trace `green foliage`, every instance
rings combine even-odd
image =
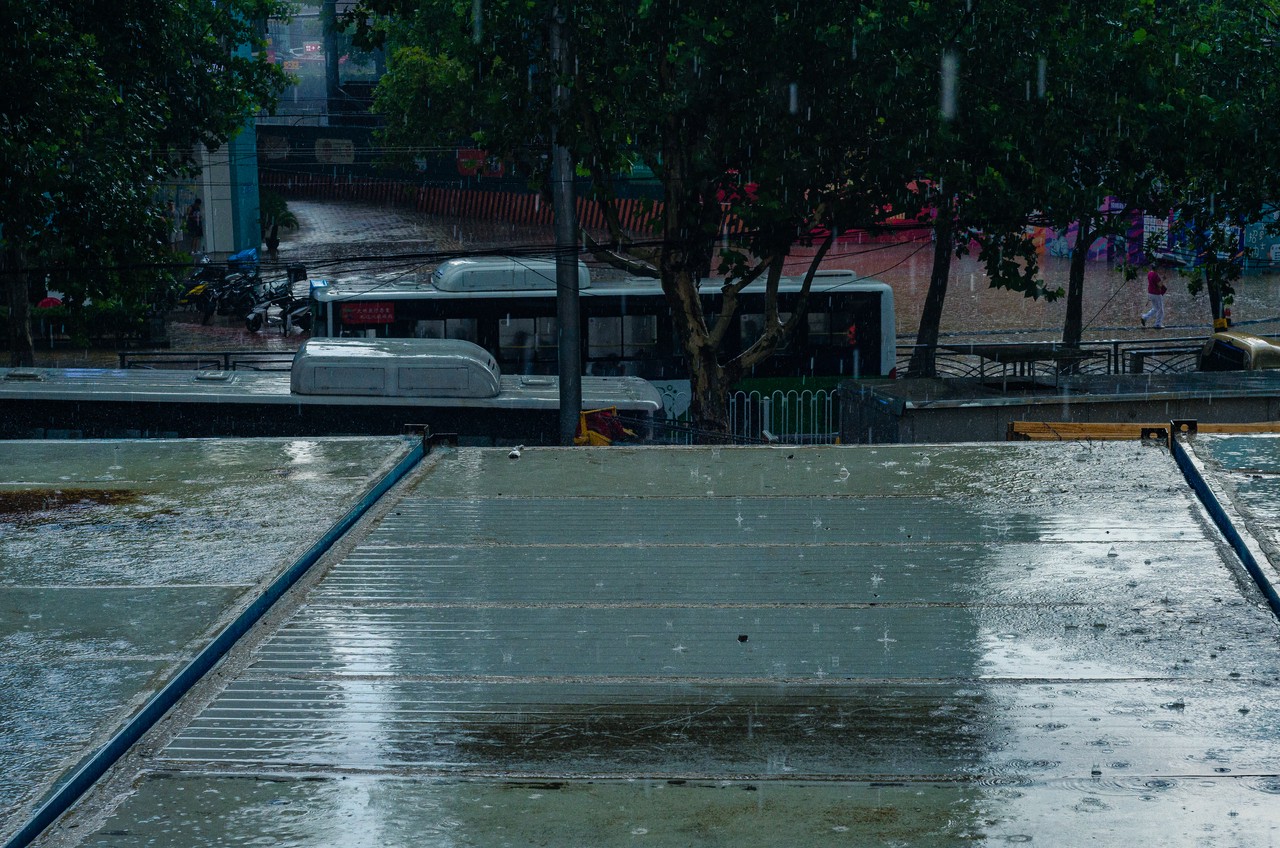
[[[392,48],[389,73],[377,97],[390,145],[404,147],[468,137],[519,163],[544,187],[552,125],[604,203],[613,198],[615,176],[639,161],[662,181],[661,250],[649,250],[617,233],[612,247],[648,262],[678,309],[685,352],[726,381],[786,335],[778,332],[730,363],[714,359],[734,307],[730,296],[721,315],[703,315],[695,286],[714,265],[735,285],[769,285],[769,267],[787,253],[798,232],[815,227],[875,226],[893,211],[939,210],[954,256],[975,239],[994,284],[1046,299],[1067,297],[1066,342],[1080,341],[1084,251],[1096,237],[1124,232],[1132,209],[1175,210],[1202,230],[1211,220],[1253,220],[1280,194],[1280,147],[1266,142],[1280,118],[1280,56],[1274,48],[1280,0],[1218,0],[1193,5],[1130,0],[940,3],[921,0],[868,0],[835,15],[822,4],[738,3],[731,12],[711,2],[576,2],[562,7],[574,52],[567,72],[553,64],[546,32],[556,4],[545,0],[365,0],[346,17],[364,44],[385,42]],[[1078,222],[1082,232],[1067,291],[1045,287],[1026,228],[1029,222],[1061,229]],[[748,234],[717,253],[722,202],[745,224]],[[943,103],[942,68],[954,68],[954,101]],[[563,105],[551,96],[557,82],[569,88]]]
[[[266,188],[259,188],[259,204],[260,226],[264,235],[270,232],[273,227],[288,230],[298,229],[299,222],[296,216],[288,207],[287,202],[283,196],[277,192]]]
[[[115,296],[141,299],[155,281],[152,275],[99,270],[146,265],[172,259],[160,191],[166,180],[189,169],[193,144],[221,145],[284,87],[284,73],[251,50],[261,46],[259,21],[286,8],[274,0],[95,0],[0,0],[0,15],[15,46],[0,57],[0,82],[7,97],[0,119],[0,223],[5,247],[4,278],[9,287],[25,285],[25,268],[64,275],[77,292],[100,301]]]
[[[888,215],[886,187],[904,181],[890,166],[902,161],[878,114],[892,98],[897,68],[892,62],[860,61],[854,43],[876,43],[877,33],[858,15],[833,17],[822,4],[739,4],[729,12],[719,3],[577,2],[559,7],[573,55],[562,68],[550,54],[548,32],[556,4],[542,0],[487,0],[477,7],[468,0],[367,0],[347,16],[361,43],[390,46],[389,72],[378,93],[378,107],[387,118],[386,142],[393,147],[472,136],[494,153],[516,161],[538,186],[547,187],[551,128],[582,171],[592,175],[594,197],[607,206],[616,195],[615,177],[639,161],[662,183],[661,245],[654,248],[615,228],[612,246],[659,277],[678,316],[677,327],[695,382],[695,410],[709,404],[751,364],[769,355],[804,318],[801,308],[785,323],[769,315],[761,340],[731,361],[720,356],[720,346],[732,324],[737,289],[749,283],[776,290],[776,274],[800,230],[869,225]],[[729,277],[721,314],[704,315],[697,288],[715,258],[726,206],[747,230],[720,259]],[[562,102],[553,96],[558,85],[568,91]]]
[[[60,340],[61,345],[87,349],[96,344],[116,344],[126,339],[143,337],[149,310],[145,305],[120,298],[114,298],[105,301],[85,304],[74,304],[44,308],[32,307],[30,314],[31,323],[43,337],[52,336]],[[0,316],[0,327],[8,330],[8,314]]]

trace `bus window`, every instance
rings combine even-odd
[[[743,313],[740,318],[740,343],[739,350],[746,350],[759,338],[763,331],[765,317],[761,314]]]
[[[445,322],[441,320],[420,320],[415,322],[414,334],[414,338],[439,339],[445,338]]]
[[[475,343],[479,343],[477,327],[477,320],[473,318],[452,318],[445,321],[445,329],[446,337],[452,339],[460,339]]]
[[[834,339],[834,335],[843,335],[842,331],[833,331],[831,313],[823,311],[819,312],[810,311],[807,315],[808,330],[810,344],[817,346],[827,346],[839,343],[844,339]]]
[[[498,333],[499,349],[496,356],[503,369],[512,369],[517,373],[532,373],[532,364],[536,347],[535,320],[531,318],[512,318],[508,316],[498,321]]]
[[[764,314],[742,314],[740,325],[740,349],[744,351],[750,348],[760,338],[764,328]],[[779,353],[788,351],[793,345],[792,340],[788,340],[784,343],[779,345],[775,352]],[[779,322],[784,324],[790,317],[790,313],[779,312]]]
[[[588,318],[589,358],[593,360],[609,358],[620,359],[622,355],[622,321],[619,316]]]
[[[629,359],[651,359],[657,357],[657,317],[652,315],[637,315],[623,317],[623,357]]]
[[[558,360],[558,345],[557,322],[555,318],[545,317],[538,317],[536,321],[536,337],[535,360],[554,363]]]

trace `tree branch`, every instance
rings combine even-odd
[[[661,277],[659,269],[652,262],[656,257],[656,250],[635,251],[636,257],[632,258],[598,243],[590,235],[586,230],[582,230],[581,235],[584,245],[594,258],[617,269],[625,271],[636,276],[657,279]]]

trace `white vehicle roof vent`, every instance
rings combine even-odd
[[[554,260],[517,257],[473,257],[448,260],[440,265],[432,275],[432,284],[441,291],[452,292],[499,291],[554,291],[556,287],[556,264]],[[590,288],[590,275],[585,263],[577,262],[579,290]]]
[[[450,339],[404,339],[329,338],[308,340],[296,354],[291,368],[291,390],[295,394],[386,397],[423,397],[496,398],[500,389],[500,372],[496,361],[486,350],[470,342]]]

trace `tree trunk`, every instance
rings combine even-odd
[[[1092,216],[1081,214],[1076,242],[1071,254],[1065,318],[1063,333],[1063,345],[1069,347],[1078,347],[1081,341],[1083,328],[1082,307],[1085,264],[1089,247],[1094,238],[1094,232],[1092,228]]]
[[[27,276],[22,270],[21,257],[17,250],[12,248],[4,252],[3,271],[4,286],[9,313],[9,346],[11,367],[30,367],[34,365],[34,346],[31,334],[30,303]]]
[[[658,263],[662,287],[672,311],[679,343],[687,358],[691,387],[691,423],[695,429],[695,440],[701,443],[723,443],[729,432],[728,398],[729,376],[719,362],[718,351],[704,313],[698,285],[701,274],[708,264],[714,241],[704,235],[704,218],[718,223],[720,211],[718,202],[707,197],[706,187],[693,182],[689,157],[692,146],[684,137],[690,128],[677,117],[671,116],[663,127],[663,172],[664,194],[662,243]],[[659,77],[666,73],[665,63],[659,63]]]
[[[717,360],[714,350],[704,346],[699,356],[690,359],[691,399],[690,415],[694,433],[694,442],[700,444],[717,444],[729,441],[731,437],[729,409],[729,398],[731,386]]]
[[[1210,265],[1206,262],[1203,273],[1205,284],[1205,289],[1208,294],[1208,299],[1211,316],[1211,326],[1216,327],[1216,321],[1224,316],[1223,288],[1216,272],[1211,274]]]
[[[908,369],[908,377],[936,377],[936,350],[953,253],[954,222],[949,209],[940,207],[935,225],[935,245],[930,283],[920,322],[916,343]]]

